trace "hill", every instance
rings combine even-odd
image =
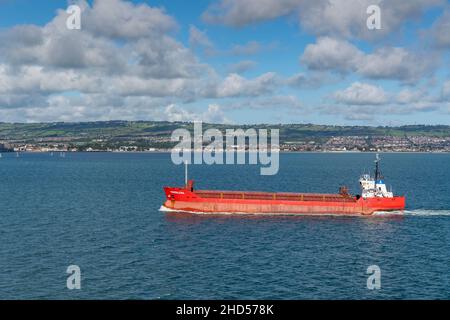
[[[30,146],[38,148],[63,146],[81,151],[89,149],[96,150],[113,150],[123,147],[126,152],[130,146],[134,150],[144,150],[149,148],[166,149],[175,145],[170,140],[171,133],[178,128],[185,128],[193,132],[193,123],[183,122],[145,121],[103,121],[99,122],[76,122],[70,123],[61,122],[51,123],[0,123],[0,143],[16,148],[19,147]],[[307,124],[283,124],[235,125],[213,124],[203,123],[203,130],[214,127],[225,133],[225,129],[280,129],[280,144],[296,150],[320,150],[334,148],[345,150],[354,149],[363,150],[377,149],[381,139],[384,145],[389,142],[399,145],[409,144],[411,148],[421,147],[424,142],[426,148],[433,148],[434,143],[446,145],[446,141],[450,139],[450,125],[410,125],[394,127],[384,126],[342,126]]]

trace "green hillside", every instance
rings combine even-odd
[[[33,124],[11,123],[0,123],[0,140],[33,140],[41,138],[62,137],[87,140],[91,139],[133,137],[137,138],[150,136],[168,137],[174,129],[181,128],[193,129],[193,124],[184,122],[124,121],[107,121],[101,122],[59,123],[37,123]],[[271,125],[265,124],[246,126],[242,126],[215,124],[203,124],[203,130],[213,127],[223,131],[228,128],[237,128],[280,129],[280,141],[301,141],[307,139],[315,139],[319,140],[335,136],[423,136],[450,137],[450,126],[444,125],[429,126],[425,125],[413,125],[393,127],[347,126],[340,126],[305,124],[295,124]]]

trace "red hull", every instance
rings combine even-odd
[[[397,196],[392,198],[383,198],[379,197],[366,199],[353,197],[349,195],[333,194],[308,194],[286,193],[247,192],[225,191],[212,191],[200,190],[192,191],[188,188],[181,188],[165,187],[166,199],[164,206],[169,209],[180,211],[202,212],[213,213],[237,213],[258,214],[262,213],[279,214],[331,214],[354,215],[370,215],[377,211],[392,211],[403,210],[405,207],[405,197],[401,196]]]

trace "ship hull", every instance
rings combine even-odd
[[[234,213],[257,214],[288,214],[311,215],[331,214],[344,215],[370,215],[378,211],[396,211],[405,209],[405,198],[399,196],[391,198],[371,198],[365,199],[348,196],[344,197],[338,194],[287,194],[265,193],[255,193],[220,191],[201,191],[195,192],[182,188],[175,188],[165,187],[167,199],[164,204],[167,209],[179,211],[210,213]]]

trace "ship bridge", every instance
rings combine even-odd
[[[364,198],[384,197],[385,198],[393,198],[393,191],[388,191],[379,167],[379,163],[381,159],[380,160],[379,154],[376,154],[375,165],[375,173],[373,177],[368,174],[363,174],[359,180],[361,188],[362,196]]]

